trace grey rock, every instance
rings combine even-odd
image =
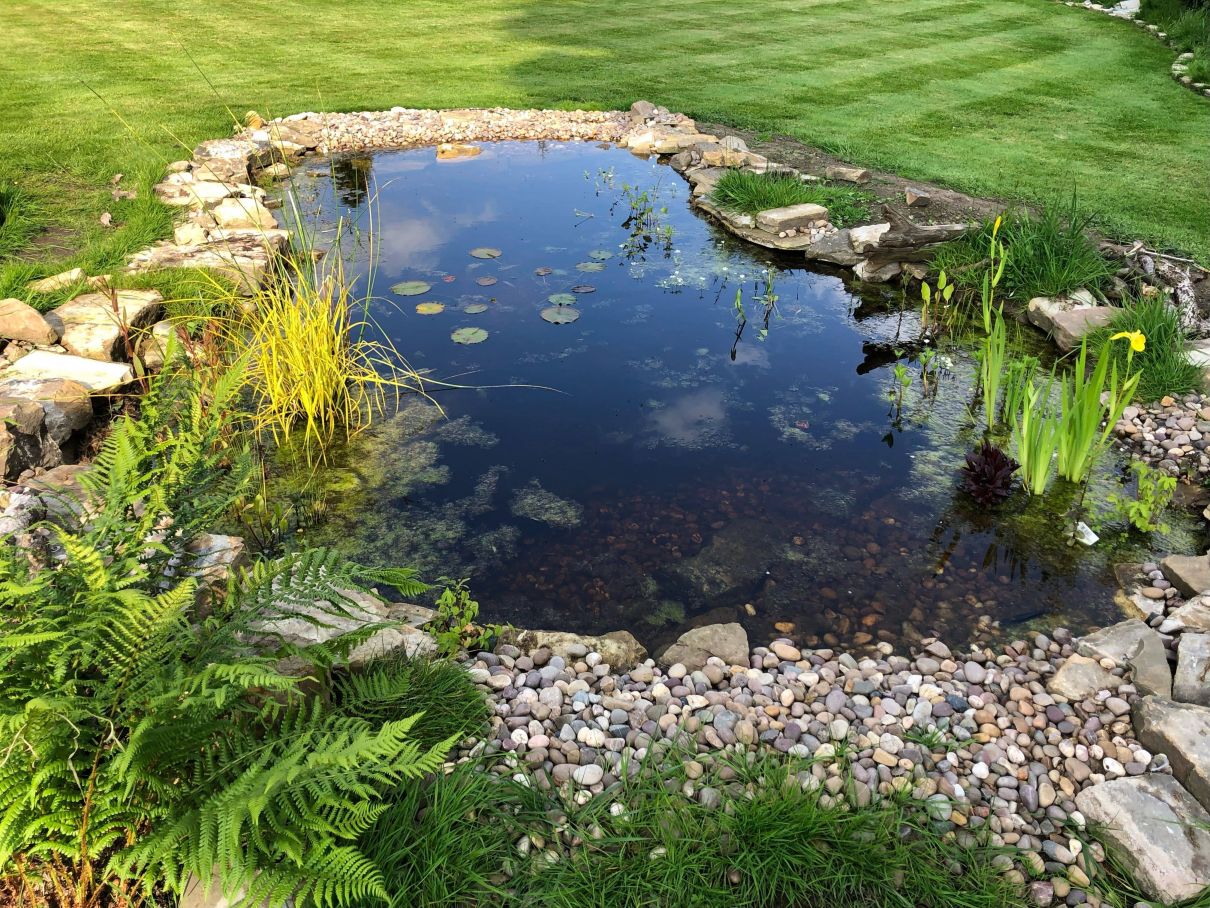
[[[1206,706],[1210,706],[1210,684],[1207,680],[1207,675],[1210,671],[1210,634],[1184,633],[1179,637],[1177,667],[1171,696],[1178,701]]]
[[[749,651],[747,632],[737,623],[709,625],[692,629],[684,634],[662,654],[662,661],[666,664],[680,663],[690,672],[701,669],[709,657],[716,656],[729,664],[746,664]]]
[[[1210,555],[1189,556],[1179,555],[1170,555],[1161,561],[1160,568],[1167,580],[1185,597],[1190,598],[1210,590]]]
[[[1162,633],[1175,633],[1183,631],[1210,632],[1210,597],[1198,595],[1191,598],[1181,606],[1173,611],[1161,622],[1158,630]]]
[[[1116,690],[1121,680],[1103,669],[1095,660],[1076,654],[1067,659],[1047,684],[1047,690],[1052,693],[1061,695],[1072,701],[1079,701],[1094,695],[1101,690]]]
[[[589,651],[599,653],[604,661],[617,670],[623,671],[642,662],[647,657],[647,651],[629,631],[618,631],[600,636],[588,636],[559,631],[543,630],[522,630],[505,634],[507,641],[516,646],[521,652],[532,653],[544,649],[568,659],[573,650],[581,655],[570,658],[580,658]]]
[[[1106,847],[1115,858],[1128,868],[1146,893],[1166,904],[1179,902],[1197,895],[1210,884],[1210,816],[1172,777],[1153,774],[1103,782],[1078,793],[1074,801],[1088,822],[1102,826]]]
[[[1142,620],[1134,618],[1104,628],[1081,639],[1077,646],[1077,653],[1095,659],[1108,659],[1132,669],[1133,678],[1142,693],[1167,697],[1171,695],[1172,679],[1162,638]]]
[[[1153,753],[1167,756],[1174,775],[1202,805],[1210,805],[1210,708],[1149,696],[1135,702],[1132,713],[1132,720],[1137,737],[1141,744]]]

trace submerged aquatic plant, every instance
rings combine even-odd
[[[981,505],[994,506],[1012,494],[1013,473],[1021,466],[1016,461],[990,442],[985,441],[979,449],[966,455],[966,463],[962,470],[962,489]]]

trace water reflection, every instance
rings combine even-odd
[[[452,168],[435,163],[432,149],[379,154],[366,164],[317,165],[298,179],[306,199],[332,221],[351,212],[379,241],[377,292],[403,280],[431,284],[424,296],[391,299],[380,324],[413,365],[487,389],[441,394],[444,417],[419,400],[351,445],[334,467],[307,486],[327,501],[325,519],[304,534],[368,562],[416,565],[427,576],[470,576],[487,618],[597,632],[626,626],[653,645],[702,620],[742,620],[757,636],[786,632],[805,643],[859,643],[942,631],[951,640],[987,634],[999,623],[1061,620],[1076,627],[1114,617],[1112,562],[1131,553],[1069,547],[1063,533],[1068,507],[1062,491],[1041,502],[1018,495],[996,513],[975,507],[957,490],[956,471],[980,434],[970,414],[975,369],[964,344],[923,345],[917,312],[894,290],[857,297],[837,277],[803,270],[800,262],[738,243],[689,211],[685,186],[664,167],[612,149],[552,143],[496,145]],[[460,347],[450,334],[470,326],[488,333],[484,343]],[[553,325],[540,314],[555,305],[576,311],[576,320]],[[889,400],[898,363],[913,379]],[[420,315],[414,305],[430,300],[444,304],[439,315]],[[1116,480],[1108,462],[1095,482],[1102,492]],[[476,249],[499,249],[499,257],[475,257]],[[1193,546],[1177,537],[1167,547]]]

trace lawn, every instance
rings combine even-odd
[[[1083,205],[1100,213],[1105,230],[1210,256],[1210,102],[1176,85],[1167,75],[1173,53],[1130,24],[1044,0],[768,0],[754,5],[715,0],[616,0],[612,2],[508,0],[213,0],[189,5],[163,0],[6,0],[0,76],[0,175],[29,188],[47,218],[85,232],[67,235],[59,254],[96,270],[115,266],[125,250],[164,230],[164,218],[145,203],[112,202],[107,181],[116,171],[145,178],[199,140],[224,134],[248,108],[273,116],[308,109],[481,106],[622,108],[640,96],[706,119],[796,137],[860,162],[979,194],[1038,200],[1078,194]],[[106,209],[123,228],[101,228],[96,219]]]

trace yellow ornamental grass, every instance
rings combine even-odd
[[[308,459],[323,458],[333,440],[358,433],[406,392],[425,393],[425,376],[410,367],[389,341],[369,339],[370,332],[383,336],[368,314],[368,300],[355,298],[340,256],[332,254],[319,261],[287,259],[282,276],[256,294],[243,317],[224,322],[224,338],[237,358],[245,363],[245,382],[253,400],[255,425],[279,442],[301,428]]]

